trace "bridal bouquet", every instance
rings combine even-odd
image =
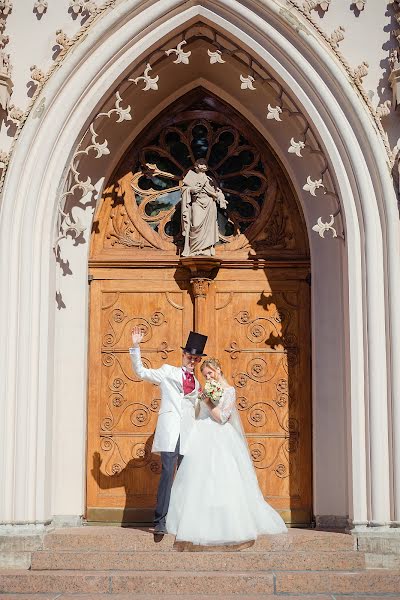
[[[222,386],[218,382],[214,380],[208,380],[205,384],[202,393],[203,397],[207,397],[216,407],[220,401],[224,391]]]

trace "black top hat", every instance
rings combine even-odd
[[[185,347],[182,347],[182,350],[192,355],[201,356],[208,356],[203,353],[204,348],[208,338],[204,335],[191,331],[189,334],[186,345]]]

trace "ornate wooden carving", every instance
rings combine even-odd
[[[218,216],[221,242],[217,247],[217,255],[224,259],[235,255],[308,256],[307,240],[301,215],[286,177],[276,159],[257,132],[231,109],[218,100],[199,91],[186,98],[186,109],[180,102],[149,127],[147,133],[134,143],[107,187],[103,200],[96,217],[98,225],[93,232],[91,260],[116,260],[123,256],[156,256],[160,253],[178,256],[183,248],[180,219],[181,183],[183,176],[198,158],[205,158],[209,165],[209,171],[223,191],[228,202],[227,210],[219,210]]]

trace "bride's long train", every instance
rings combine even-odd
[[[192,433],[189,451],[185,455],[174,481],[166,524],[168,532],[175,535],[177,541],[185,541],[197,545],[216,545],[237,544],[255,539],[261,534],[274,534],[288,532],[285,524],[280,516],[263,498],[245,441],[228,421],[223,426],[210,418],[207,410],[203,410]]]

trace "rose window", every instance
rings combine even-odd
[[[181,246],[183,241],[181,235],[180,212],[181,192],[180,183],[189,169],[193,168],[195,161],[201,158],[208,162],[208,174],[213,177],[223,192],[228,203],[227,209],[218,209],[218,220],[221,242],[229,242],[236,236],[245,232],[247,237],[252,227],[260,217],[268,185],[266,175],[267,168],[258,150],[234,127],[221,124],[215,121],[197,119],[190,121],[183,121],[166,128],[147,145],[141,149],[136,166],[132,167],[133,177],[131,185],[139,212],[143,220],[164,239]]]

